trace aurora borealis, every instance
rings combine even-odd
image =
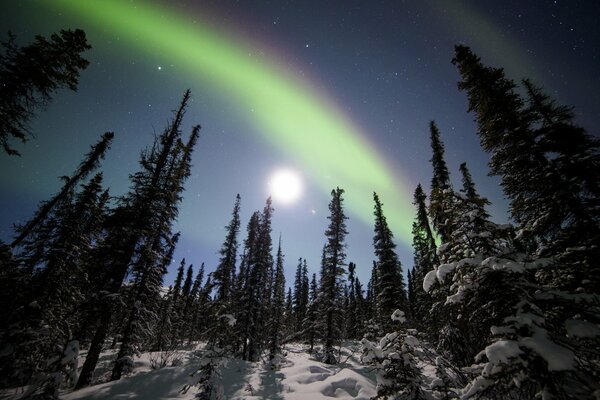
[[[281,232],[289,271],[299,256],[308,258],[312,271],[317,271],[330,189],[339,186],[346,190],[346,203],[351,219],[348,256],[365,271],[370,269],[372,226],[372,192],[377,190],[398,243],[403,265],[411,266],[412,191],[419,181],[427,188],[430,176],[427,122],[438,120],[454,179],[458,179],[457,164],[467,160],[482,192],[494,202],[493,214],[502,221],[505,209],[495,178],[487,178],[486,156],[478,147],[472,117],[466,113],[466,100],[456,89],[457,75],[450,62],[454,42],[470,44],[487,62],[505,67],[510,76],[519,79],[525,74],[546,86],[562,102],[576,106],[581,123],[592,133],[596,133],[600,102],[598,70],[598,40],[594,33],[593,18],[597,5],[575,11],[567,5],[548,2],[538,9],[513,2],[445,5],[441,1],[370,4],[366,2],[247,2],[211,1],[207,2],[38,0],[0,6],[2,26],[15,32],[24,42],[36,33],[47,34],[62,28],[79,27],[85,30],[94,49],[85,55],[93,64],[83,73],[79,93],[61,93],[31,126],[38,139],[22,146],[22,160],[0,160],[7,191],[1,198],[3,206],[18,204],[18,212],[1,210],[1,239],[5,239],[11,224],[31,214],[36,204],[58,188],[57,176],[68,174],[86,148],[105,130],[114,130],[117,139],[104,167],[114,195],[124,191],[127,175],[135,170],[139,151],[151,141],[153,132],[161,130],[184,89],[190,86],[195,100],[185,120],[188,125],[200,123],[203,128],[178,227],[183,232],[178,253],[196,264],[204,261],[212,268],[236,192],[242,195],[243,224],[252,211],[263,207],[269,173],[280,167],[291,167],[303,175],[307,187],[301,202],[293,206],[275,205],[274,234]],[[552,48],[575,49],[571,60],[558,59]],[[551,26],[559,40],[547,31]]]

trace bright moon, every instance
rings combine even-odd
[[[296,172],[289,170],[279,170],[273,174],[269,182],[269,188],[274,200],[277,201],[288,204],[292,203],[299,198],[302,188],[302,184],[299,176]]]

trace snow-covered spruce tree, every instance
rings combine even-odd
[[[207,339],[207,345],[202,349],[196,351],[193,355],[192,362],[197,363],[197,369],[192,375],[196,380],[195,386],[199,387],[196,396],[197,399],[213,400],[220,400],[224,399],[224,389],[221,380],[221,370],[226,364],[228,360],[232,355],[232,343],[225,340],[225,338],[232,338],[236,322],[236,320],[232,314],[219,314],[218,309],[213,302],[207,316],[208,322],[203,336]],[[185,385],[182,392],[187,392],[193,385]]]
[[[453,217],[453,207],[452,186],[450,180],[449,172],[444,157],[444,145],[440,138],[440,133],[434,121],[430,121],[430,135],[432,154],[431,162],[433,169],[433,175],[431,183],[431,188],[429,208],[429,216],[435,230],[443,243],[449,242],[453,227],[452,225]]]
[[[6,346],[0,357],[0,371],[6,383],[22,385],[33,377],[36,383],[30,382],[30,387],[36,391],[42,383],[48,383],[47,374],[52,373],[59,386],[64,381],[56,375],[58,366],[49,364],[67,348],[71,349],[72,332],[79,320],[74,310],[88,292],[89,275],[87,257],[95,243],[101,237],[103,219],[106,213],[107,192],[101,187],[102,177],[99,173],[77,191],[77,185],[96,169],[109,147],[113,137],[112,133],[106,133],[91,149],[71,177],[64,178],[65,183],[59,192],[48,201],[42,203],[30,221],[17,229],[18,234],[12,245],[12,263],[3,266],[7,273],[6,291],[2,293],[7,299],[1,312],[0,335],[2,343]],[[60,370],[72,369],[73,359],[69,359],[69,365],[60,366]],[[62,377],[69,379],[70,373]]]
[[[303,322],[306,316],[308,302],[309,292],[308,267],[305,259],[299,258],[294,281],[293,302],[293,310],[294,320],[296,321],[295,328],[296,332],[302,331]]]
[[[396,244],[393,241],[393,234],[388,226],[387,221],[382,209],[382,205],[377,194],[373,193],[375,221],[373,243],[375,255],[377,257],[378,279],[377,312],[379,324],[383,332],[390,332],[392,329],[392,321],[389,317],[397,308],[408,314],[408,307],[405,290],[405,286],[402,274],[400,262],[395,251]]]
[[[341,279],[344,273],[345,257],[345,237],[348,233],[346,227],[346,218],[343,208],[343,189],[337,188],[331,191],[332,199],[329,205],[330,214],[328,218],[330,222],[325,234],[327,239],[324,249],[323,265],[321,273],[319,293],[319,300],[323,322],[324,332],[324,357],[323,362],[330,364],[338,363],[334,351],[334,346],[341,337],[342,312],[341,307],[342,286]]]
[[[29,370],[32,375],[29,383],[29,395],[42,393],[48,398],[57,398],[60,385],[71,384],[75,376],[79,344],[73,337],[73,332],[79,322],[78,306],[88,295],[89,280],[86,257],[96,241],[100,239],[108,194],[101,186],[102,174],[97,174],[90,182],[82,186],[81,192],[73,195],[73,203],[69,201],[50,214],[55,230],[50,230],[45,242],[38,249],[46,248],[41,252],[29,284],[33,290],[27,303],[15,310],[18,314],[13,315],[13,323],[7,332],[9,339],[18,339],[12,345],[13,354],[9,353],[3,355],[9,359],[16,356],[10,365],[21,373]],[[25,250],[35,235],[36,229],[23,241]],[[24,320],[14,324],[23,315],[36,316],[28,321]],[[36,313],[22,312],[27,308],[35,307]],[[9,368],[6,377],[14,376]]]
[[[271,231],[271,218],[273,210],[270,197],[268,198],[262,214],[255,213],[249,224],[246,242],[245,281],[242,291],[240,309],[240,324],[242,347],[242,358],[248,361],[257,361],[265,345],[264,331],[267,321],[269,304],[271,299],[271,293],[264,289],[269,287],[272,273],[273,265]]]
[[[152,333],[147,329],[157,321],[154,310],[162,288],[163,278],[171,261],[179,234],[173,235],[171,231],[172,225],[178,214],[178,208],[184,183],[191,173],[191,156],[199,134],[199,125],[194,130],[185,144],[178,138],[167,162],[168,167],[162,179],[162,184],[158,189],[151,186],[152,180],[143,172],[132,177],[135,186],[141,193],[150,195],[153,217],[152,225],[139,250],[139,255],[132,269],[134,277],[133,288],[135,295],[133,305],[124,330],[123,338],[116,362],[111,375],[111,380],[119,379],[123,373],[129,371],[132,365],[131,358],[138,353],[147,336]],[[182,290],[180,302],[176,305],[180,314],[185,299],[189,294],[191,288],[192,274],[190,270]],[[159,154],[151,152],[146,159],[142,158],[142,164],[156,165]],[[179,336],[181,329],[181,323],[176,328],[176,335]]]
[[[316,275],[314,272],[310,282],[309,297],[309,301],[307,305],[307,313],[303,325],[303,329],[306,333],[306,337],[309,344],[309,353],[313,352],[316,339],[319,337],[317,329],[317,326],[319,315],[318,292],[318,285]]]
[[[39,343],[46,343],[48,351],[42,365],[42,376],[38,376],[38,384],[44,386],[43,390],[45,398],[58,398],[60,386],[69,386],[75,384],[79,346],[79,342],[74,338],[73,334],[80,322],[79,305],[90,297],[89,285],[95,279],[89,276],[89,255],[96,242],[101,239],[109,192],[102,187],[102,175],[98,174],[87,184],[82,186],[81,192],[75,195],[73,204],[66,214],[58,235],[54,238],[51,251],[48,255],[45,268],[34,279],[37,302],[41,306],[42,329]],[[36,384],[30,384],[31,389]]]
[[[130,287],[132,298],[132,302],[126,314],[125,322],[122,328],[122,336],[120,348],[111,375],[111,380],[119,380],[123,373],[131,372],[133,368],[133,357],[140,354],[142,347],[154,333],[153,329],[158,321],[158,316],[155,311],[159,307],[163,278],[172,260],[173,254],[179,237],[178,233],[160,243],[156,238],[152,246],[142,252],[138,262],[131,268],[134,278]],[[179,339],[175,330],[175,340]]]
[[[182,287],[178,303],[176,305],[178,319],[173,333],[174,337],[180,348],[186,341],[187,337],[186,335],[189,331],[192,318],[191,319],[192,304],[194,300],[192,297],[192,289],[194,276],[193,275],[193,265],[191,264],[187,267],[186,278]]]
[[[456,253],[457,239],[453,236],[458,215],[456,196],[451,186],[449,174],[444,157],[444,146],[438,129],[433,120],[430,125],[431,138],[433,177],[432,176],[429,214],[433,227],[442,242],[436,252],[436,256],[433,261],[437,264],[440,262],[447,263],[455,261],[461,257]],[[467,326],[457,323],[458,312],[455,307],[446,306],[446,298],[450,294],[451,274],[448,279],[440,279],[434,282],[432,290],[427,290],[431,297],[430,321],[425,328],[429,334],[432,342],[436,343],[437,349],[454,362],[460,365],[467,365],[472,358],[466,340],[467,336]],[[438,270],[438,266],[434,264],[434,270],[427,273],[424,278],[423,286],[428,275]]]
[[[227,309],[231,308],[231,299],[233,290],[237,255],[238,244],[237,239],[240,228],[240,217],[239,217],[241,197],[237,193],[230,223],[225,228],[227,232],[225,240],[219,252],[220,256],[219,263],[213,274],[213,283],[216,289],[215,301],[223,307]]]
[[[535,222],[530,222],[523,230],[546,234],[538,251],[539,255],[544,256],[558,254],[560,267],[546,273],[543,279],[554,286],[575,291],[583,282],[583,288],[597,292],[600,284],[600,266],[597,261],[600,255],[600,205],[600,140],[587,134],[585,130],[575,124],[573,108],[558,105],[527,79],[523,83],[527,91],[527,112],[533,116],[534,120],[532,129],[541,152],[549,159],[548,173],[553,173],[560,178],[555,181],[547,178],[552,185],[550,194],[546,193],[553,204],[539,217],[546,224],[552,224],[543,232]],[[557,207],[560,203],[565,207]]]
[[[49,39],[37,34],[34,43],[23,47],[18,47],[15,43],[15,37],[9,33],[8,41],[2,42],[3,52],[0,56],[0,144],[8,155],[19,155],[18,151],[11,147],[10,140],[15,139],[25,143],[29,138],[28,122],[34,115],[35,110],[46,106],[51,100],[53,92],[60,88],[68,88],[74,92],[77,88],[80,71],[86,68],[90,63],[80,55],[91,47],[87,42],[84,30],[75,30],[61,30],[59,34],[53,33]]]
[[[33,233],[32,231],[43,225],[51,212],[55,211],[57,205],[63,202],[71,196],[76,186],[86,179],[92,172],[98,168],[100,162],[104,157],[112,142],[114,135],[112,132],[105,132],[97,143],[93,145],[75,171],[71,176],[64,179],[65,183],[59,192],[46,202],[42,203],[31,220],[28,221],[25,225],[17,227],[17,235],[10,245],[13,250],[17,251],[19,246],[23,246],[22,241]]]
[[[500,176],[503,188],[511,203],[511,215],[519,225],[522,240],[531,245],[530,249],[541,256],[563,254],[569,249],[580,248],[578,257],[587,264],[567,271],[556,279],[562,286],[569,282],[572,290],[587,276],[598,277],[597,264],[589,261],[597,259],[600,251],[597,246],[600,228],[598,173],[600,162],[600,143],[575,124],[571,108],[558,106],[529,81],[525,81],[526,101],[517,93],[515,83],[505,77],[502,69],[485,67],[477,56],[464,46],[457,46],[453,62],[458,68],[462,78],[458,88],[467,92],[469,100],[469,110],[475,113],[483,148],[491,154],[490,168],[492,174]],[[590,282],[588,288],[598,287],[599,281]],[[566,258],[561,264],[572,264]],[[523,179],[523,171],[527,171],[527,179]]]
[[[235,350],[241,358],[245,358],[247,354],[247,348],[250,331],[251,317],[250,313],[251,309],[247,307],[248,301],[252,295],[252,291],[249,285],[250,281],[250,277],[249,260],[255,256],[260,225],[260,213],[256,210],[251,216],[247,225],[246,232],[246,237],[244,240],[244,250],[241,261],[239,274],[237,276],[235,304],[235,311],[237,316],[236,331],[236,337],[239,339],[235,346]]]
[[[598,200],[588,176],[598,158],[597,144],[581,131],[576,141],[582,140],[587,146],[557,149],[547,145],[578,128],[556,108],[535,97],[534,89],[529,88],[530,104],[526,103],[516,91],[514,83],[504,77],[503,70],[485,67],[467,47],[457,46],[454,62],[458,67],[462,77],[459,87],[467,92],[471,111],[476,113],[483,148],[492,154],[490,165],[493,174],[500,175],[505,193],[511,201],[511,213],[521,229],[518,236],[528,253],[500,254],[482,261],[466,285],[457,285],[453,299],[459,301],[470,297],[472,292],[484,293],[490,289],[502,286],[508,291],[500,293],[508,300],[502,305],[510,311],[491,329],[495,340],[481,352],[479,358],[484,362],[480,375],[465,389],[464,397],[487,398],[525,397],[558,398],[592,398],[598,390],[600,358],[598,354],[600,311],[596,268],[590,261],[598,246],[588,241],[595,240],[597,229],[597,208],[591,205]],[[553,109],[555,121],[542,115]],[[575,168],[567,158],[575,159],[582,164]],[[589,232],[583,232],[582,227],[590,228]]]
[[[296,329],[298,325],[294,316],[293,307],[293,298],[292,289],[293,288],[289,287],[287,293],[285,303],[285,307],[283,329],[283,336],[286,340],[292,337],[295,333],[300,332]]]
[[[285,279],[283,262],[284,258],[281,247],[281,238],[280,236],[276,260],[273,290],[273,294],[270,311],[269,328],[269,368],[276,369],[280,367],[282,359],[281,342],[283,334],[285,307]]]
[[[375,367],[377,371],[377,394],[373,399],[420,400],[428,400],[432,398],[423,379],[423,373],[419,364],[421,345],[418,339],[414,335],[414,331],[401,327],[397,331],[386,334],[377,344],[366,339],[362,339],[363,350],[362,361]],[[404,313],[397,309],[390,318],[403,325],[406,321]]]
[[[159,352],[171,349],[171,333],[172,331],[171,316],[173,301],[173,287],[169,286],[167,292],[160,301],[160,305],[158,309],[158,319],[154,329],[155,335],[151,344],[147,344],[147,348],[155,352]]]
[[[382,333],[377,320],[377,303],[376,303],[379,291],[378,290],[379,281],[378,278],[378,269],[376,261],[373,260],[370,279],[367,284],[367,289],[365,301],[365,307],[364,318],[365,324],[364,329],[364,333],[369,339],[373,339],[376,337],[380,337]]]
[[[354,281],[354,292],[356,300],[356,318],[357,322],[356,329],[356,338],[361,338],[365,335],[366,317],[366,301],[363,292],[363,287],[358,277],[356,277]]]
[[[191,304],[189,310],[189,315],[187,318],[189,321],[188,329],[184,336],[187,338],[187,345],[190,346],[199,339],[200,332],[199,323],[201,320],[201,314],[203,310],[205,300],[203,294],[204,289],[203,285],[205,265],[202,263],[195,277],[191,292],[190,293],[190,298]]]
[[[108,219],[107,237],[97,249],[95,263],[103,283],[99,288],[100,293],[105,293],[98,300],[97,318],[91,320],[92,324],[84,329],[94,331],[89,350],[76,386],[80,388],[89,385],[103,345],[112,316],[113,304],[131,265],[135,265],[140,274],[154,274],[156,268],[160,268],[171,239],[171,225],[177,215],[183,183],[189,174],[191,154],[199,133],[200,126],[194,127],[187,143],[182,142],[180,128],[190,94],[189,89],[184,95],[179,107],[171,123],[155,141],[153,147],[142,153],[140,163],[142,170],[131,176],[132,186],[130,192],[119,200],[118,206]],[[147,279],[148,284],[155,279]]]
[[[199,292],[196,304],[194,308],[193,323],[193,334],[191,340],[193,342],[203,340],[208,340],[207,332],[210,332],[213,327],[214,327],[215,321],[213,310],[213,305],[214,303],[211,295],[213,291],[212,280],[212,274],[209,273],[204,283]]]
[[[507,225],[498,225],[491,222],[485,207],[490,202],[478,194],[473,181],[465,164],[462,164],[463,186],[460,193],[453,193],[455,212],[454,228],[450,241],[446,243],[440,254],[447,262],[436,267],[425,279],[430,285],[432,277],[437,279],[437,284],[432,291],[437,301],[435,305],[441,312],[454,316],[442,328],[438,347],[444,355],[457,364],[463,366],[470,365],[478,352],[491,341],[491,327],[501,321],[510,311],[510,305],[514,298],[510,275],[488,271],[483,262],[493,256],[515,257],[511,227]],[[468,294],[463,291],[468,290]]]
[[[427,293],[423,290],[423,280],[428,272],[434,269],[434,266],[439,265],[439,260],[436,253],[436,249],[435,240],[429,223],[425,201],[426,201],[426,196],[420,184],[415,188],[413,205],[414,204],[416,208],[416,216],[412,226],[414,261],[412,275],[412,285],[413,299],[411,304],[412,312],[412,318],[418,327],[428,334],[431,339],[438,332],[437,324],[429,318],[432,301],[431,295]]]
[[[348,283],[347,287],[348,297],[348,304],[345,312],[346,316],[346,324],[347,328],[346,333],[348,339],[358,339],[361,328],[359,321],[360,319],[360,311],[357,299],[356,290],[356,264],[351,261],[348,265]]]

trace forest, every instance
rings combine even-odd
[[[200,125],[185,133],[181,128],[192,93],[187,89],[167,125],[140,153],[138,171],[129,176],[129,192],[114,197],[103,184],[102,163],[115,134],[104,132],[52,198],[42,202],[27,222],[15,226],[11,243],[0,243],[0,388],[10,399],[55,399],[92,385],[125,379],[133,373],[140,354],[153,353],[153,368],[177,367],[182,349],[197,354],[193,383],[180,389],[202,399],[222,398],[220,372],[229,359],[243,360],[276,371],[285,366],[288,344],[301,344],[312,359],[327,366],[343,363],[342,343],[352,342],[360,347],[360,361],[376,373],[376,399],[599,399],[600,387],[600,142],[576,123],[572,108],[558,104],[530,79],[517,82],[507,78],[502,68],[486,66],[469,47],[457,45],[451,62],[461,74],[458,89],[465,94],[483,150],[489,154],[489,174],[498,177],[510,207],[511,224],[494,224],[487,210],[491,203],[480,195],[466,163],[459,165],[462,187],[452,187],[441,131],[430,121],[431,165],[433,172],[428,188],[419,184],[414,190],[413,265],[401,266],[382,200],[373,192],[373,246],[375,257],[369,282],[361,282],[347,256],[344,188],[332,188],[319,273],[310,275],[306,259],[298,258],[294,282],[285,282],[283,249],[272,233],[273,206],[270,197],[242,228],[240,194],[232,202],[231,220],[225,228],[217,266],[192,265],[195,260],[173,260],[180,234],[172,229],[192,166],[194,147],[202,145]],[[28,124],[60,88],[76,90],[80,74],[89,64],[81,54],[90,47],[82,30],[65,30],[46,38],[38,35],[31,45],[17,46],[11,36],[0,54],[0,140],[6,157],[18,157],[17,145],[31,140]],[[171,263],[179,266],[174,284],[165,288],[164,278]],[[105,351],[114,349],[108,372],[97,374]]]

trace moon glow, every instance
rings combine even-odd
[[[295,202],[300,197],[302,190],[302,182],[298,173],[288,169],[283,169],[275,172],[271,177],[269,181],[269,189],[274,201],[275,201],[285,204],[290,204]]]

